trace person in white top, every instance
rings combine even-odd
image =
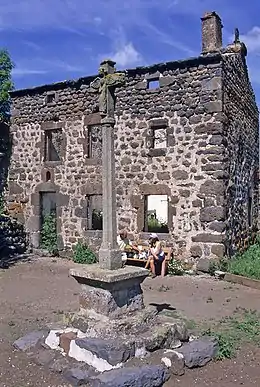
[[[145,267],[147,270],[150,266],[153,277],[156,277],[155,266],[158,263],[162,264],[161,265],[161,276],[164,277],[165,275],[166,269],[165,254],[163,250],[157,234],[153,233],[152,232],[149,237],[150,248],[148,260]]]
[[[119,249],[123,252],[134,252],[139,253],[139,249],[129,240],[126,229],[125,231],[121,231],[117,237],[117,243],[119,247]]]

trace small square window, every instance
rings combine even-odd
[[[44,154],[44,161],[61,161],[62,148],[63,138],[62,133],[62,129],[57,129],[53,130],[46,130],[45,133]]]
[[[52,93],[47,94],[46,99],[46,104],[51,104],[55,102],[56,98],[56,96],[54,92]]]
[[[167,136],[165,127],[160,129],[154,129],[153,132],[153,148],[155,149],[159,149],[166,148],[167,146]]]
[[[158,89],[160,87],[159,80],[160,79],[155,79],[157,80],[149,80],[148,83],[148,89],[151,90]]]
[[[102,199],[102,195],[88,195],[87,198],[87,213],[88,229],[91,230],[102,230],[103,226],[103,216]]]

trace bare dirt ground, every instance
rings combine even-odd
[[[24,334],[60,320],[62,312],[77,310],[79,289],[76,281],[68,276],[68,271],[74,264],[68,261],[59,259],[37,258],[30,262],[20,263],[6,270],[0,271],[0,387],[69,387],[64,380],[29,362],[27,356],[12,349],[12,342]],[[170,310],[176,308],[177,312],[188,318],[197,321],[213,321],[232,314],[237,307],[256,310],[260,311],[260,292],[255,290],[214,280],[210,278],[192,277],[167,277],[164,279],[158,278],[146,280],[143,286],[146,304],[154,303]],[[245,347],[239,352],[237,358],[220,362],[213,362],[204,368],[190,371],[186,371],[185,375],[168,383],[168,387],[202,387],[207,386],[212,387],[259,386],[260,374],[260,349],[256,347]]]

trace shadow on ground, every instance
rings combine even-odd
[[[5,257],[1,257],[0,260],[0,269],[7,269],[12,266],[19,262],[27,262],[27,263],[31,262],[31,256],[30,258],[29,254],[16,254],[14,255],[13,255]]]

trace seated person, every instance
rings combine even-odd
[[[134,245],[132,243],[129,239],[126,231],[125,230],[120,232],[117,238],[117,242],[120,250],[123,252],[134,252],[139,253],[139,249]]]
[[[153,233],[152,233],[149,238],[150,247],[148,259],[145,268],[148,269],[150,265],[153,277],[157,276],[156,275],[155,268],[155,264],[160,263],[161,263],[161,276],[163,277],[165,276],[166,268],[165,254],[163,250],[157,234]]]

